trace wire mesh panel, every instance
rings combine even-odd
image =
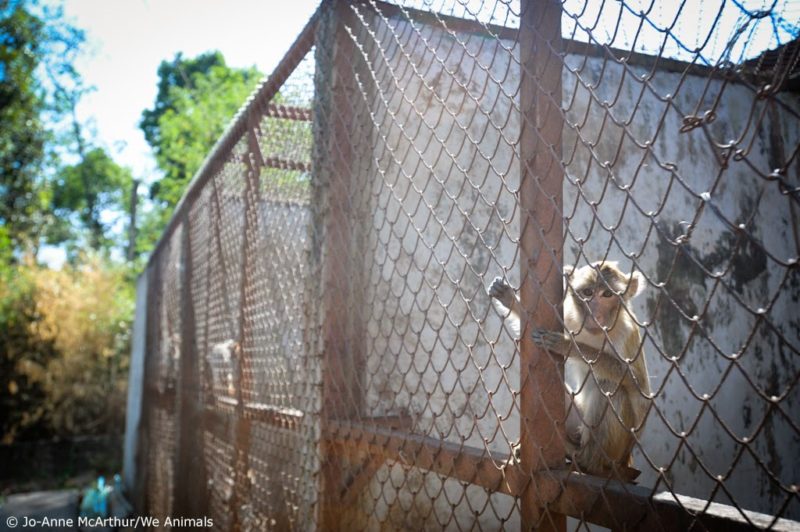
[[[217,529],[369,530],[634,529],[798,528],[797,453],[800,449],[798,338],[798,153],[800,149],[797,8],[792,4],[682,2],[678,4],[441,1],[430,2],[325,1],[273,75],[248,102],[198,173],[153,257],[147,369],[157,397],[145,407],[149,513],[209,516]]]
[[[797,87],[786,81],[796,76],[798,31],[796,8],[784,3],[685,3],[648,12],[630,5],[584,10],[582,4],[564,5],[564,20],[574,39],[602,46],[588,53],[583,43],[572,41],[564,48],[564,215],[569,224],[564,243],[565,265],[617,259],[624,270],[642,272],[648,288],[628,306],[642,330],[653,399],[647,421],[634,446],[634,462],[641,471],[640,485],[794,519],[800,516],[796,491],[797,465],[786,461],[798,448],[798,335],[793,323],[797,315],[797,188],[798,110]]]
[[[306,530],[315,528],[319,451],[319,366],[309,354],[306,310],[309,248],[311,141],[311,105],[314,67],[311,23],[298,41],[294,55],[285,59],[279,71],[263,84],[250,102],[251,109],[240,114],[205,165],[175,213],[184,223],[170,225],[150,264],[161,274],[155,292],[162,294],[151,308],[153,327],[159,333],[150,339],[166,353],[173,345],[177,351],[152,357],[147,377],[156,383],[173,382],[171,392],[159,383],[154,387],[147,427],[149,458],[148,513],[160,516],[162,523],[167,515],[210,519],[215,529]],[[172,398],[168,417],[156,406]],[[172,430],[168,436],[161,427],[168,421]]]
[[[519,434],[519,419],[512,395],[520,387],[512,337],[501,333],[496,317],[490,331],[484,325],[488,309],[484,280],[491,263],[496,272],[513,269],[518,228],[512,188],[519,182],[512,138],[518,137],[519,119],[513,108],[514,83],[507,76],[513,57],[496,53],[500,41],[483,35],[450,35],[439,27],[413,24],[398,11],[362,4],[331,12],[330,35],[318,34],[328,55],[318,59],[319,69],[332,68],[330,76],[318,75],[318,106],[330,108],[328,123],[319,123],[318,143],[328,143],[330,156],[321,155],[320,180],[329,188],[326,202],[333,204],[326,226],[330,265],[338,272],[325,289],[346,294],[350,311],[340,318],[346,339],[331,338],[342,345],[345,367],[355,368],[355,379],[332,376],[333,395],[350,399],[333,405],[329,427],[334,440],[347,451],[376,444],[374,432],[381,429],[392,435],[413,434],[418,440],[399,441],[391,459],[363,464],[355,455],[336,490],[345,490],[349,475],[368,477],[342,527],[414,528],[470,527],[478,515],[490,528],[517,520],[513,498],[476,489],[467,497],[467,484],[444,473],[418,467],[415,455],[429,445],[435,450],[441,442],[470,448],[498,456],[493,466],[501,468]],[[486,66],[479,69],[472,58],[477,56]],[[347,206],[339,214],[336,203]],[[504,86],[493,79],[508,80]]]

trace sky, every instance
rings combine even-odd
[[[83,99],[79,110],[80,116],[94,123],[97,143],[109,149],[119,163],[132,169],[135,178],[149,183],[157,173],[151,152],[138,125],[142,111],[153,106],[157,91],[157,70],[161,60],[170,59],[179,51],[189,58],[210,50],[220,50],[231,67],[255,66],[266,75],[271,72],[288,49],[317,7],[319,0],[264,1],[252,0],[64,0],[65,14],[87,34],[87,52],[76,64],[86,84],[97,89]]]

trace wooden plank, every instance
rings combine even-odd
[[[359,459],[361,453],[366,452],[384,459],[432,471],[444,476],[453,478],[483,487],[488,490],[514,495],[521,494],[526,480],[520,475],[519,468],[509,463],[509,455],[501,453],[490,455],[487,450],[459,444],[360,422],[330,420],[326,425],[325,438],[328,449]]]
[[[357,458],[351,456],[350,463],[352,473],[349,476],[339,496],[342,508],[346,508],[356,503],[359,495],[368,485],[371,480],[385,460],[380,455],[367,454],[359,468],[353,470],[352,464]]]
[[[563,486],[561,495],[552,503],[552,507],[562,513],[613,529],[650,531],[659,530],[696,530],[742,531],[772,526],[773,530],[800,530],[800,523],[785,519],[776,519],[772,516],[744,510],[728,505],[716,503],[668,492],[653,493],[652,489],[622,482],[575,473],[562,472],[557,474],[555,479],[550,480]]]
[[[305,416],[304,412],[296,409],[246,401],[242,410],[242,415],[244,419],[258,422],[281,428],[297,430]],[[215,400],[215,404],[207,406],[206,411],[214,413],[208,415],[221,415],[235,417],[239,410],[237,399],[218,395]]]

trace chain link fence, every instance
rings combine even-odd
[[[421,0],[397,3],[325,1],[277,68],[240,112],[199,171],[147,266],[144,388],[135,492],[140,512],[155,517],[209,517],[223,530],[355,530],[644,529],[798,529],[800,430],[799,194],[800,108],[800,7],[790,2],[638,2]]]

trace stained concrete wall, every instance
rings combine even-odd
[[[796,387],[800,278],[780,263],[797,256],[797,225],[787,200],[774,183],[759,178],[751,165],[765,173],[788,157],[800,139],[799,123],[790,114],[770,111],[756,124],[750,114],[764,110],[747,88],[694,75],[607,63],[602,59],[571,55],[563,72],[565,123],[563,145],[567,173],[564,185],[565,265],[603,259],[618,260],[624,269],[637,268],[648,277],[648,289],[632,308],[645,325],[646,349],[655,399],[643,439],[634,456],[642,484],[774,514],[785,500],[776,482],[788,484],[798,477],[796,419],[800,419],[800,406]],[[518,51],[511,42],[465,34],[452,35],[421,25],[375,20],[375,31],[359,40],[373,73],[359,88],[375,129],[370,137],[352,139],[356,146],[376,146],[357,163],[360,195],[351,207],[370,214],[358,274],[365,284],[365,403],[367,415],[411,414],[416,433],[505,453],[518,436],[519,355],[511,336],[490,304],[484,288],[498,274],[519,286],[519,211],[516,194],[519,182]],[[519,517],[510,497],[468,490],[466,499],[460,484],[398,463],[381,468],[361,498],[364,520],[377,527],[376,516],[424,528],[443,524],[457,500],[455,517],[462,526],[477,520],[516,526]],[[706,128],[681,134],[682,118],[698,107],[703,112],[718,95],[717,119]],[[712,143],[741,137],[740,147],[750,146],[745,161],[729,156],[722,171],[723,151]],[[796,95],[781,94],[781,102],[797,112],[800,108]],[[796,499],[783,515],[800,519]],[[746,237],[730,226],[745,222]],[[724,490],[715,489],[718,474],[724,478]]]
[[[646,325],[646,350],[655,400],[642,441],[635,458],[642,484],[668,486],[677,492],[770,513],[780,510],[786,497],[777,484],[787,486],[800,476],[800,466],[795,459],[800,446],[795,420],[800,418],[800,392],[793,386],[800,366],[796,353],[800,342],[798,270],[784,265],[798,255],[797,226],[789,199],[774,182],[758,177],[782,165],[800,140],[800,123],[777,105],[757,101],[751,89],[702,76],[630,67],[570,55],[564,75],[566,122],[563,153],[571,155],[564,187],[565,212],[571,212],[564,261],[573,263],[580,254],[596,259],[608,256],[627,268],[636,267],[648,277],[648,291],[634,302],[635,313]],[[717,119],[706,128],[681,133],[682,119],[696,108],[702,113],[717,100]],[[746,159],[738,160],[733,151],[718,148],[732,139],[742,139],[734,149],[747,148]],[[796,114],[800,109],[797,95],[780,94],[780,102]],[[800,505],[793,501],[784,515],[800,518]],[[724,479],[724,490],[716,489],[718,476]]]

